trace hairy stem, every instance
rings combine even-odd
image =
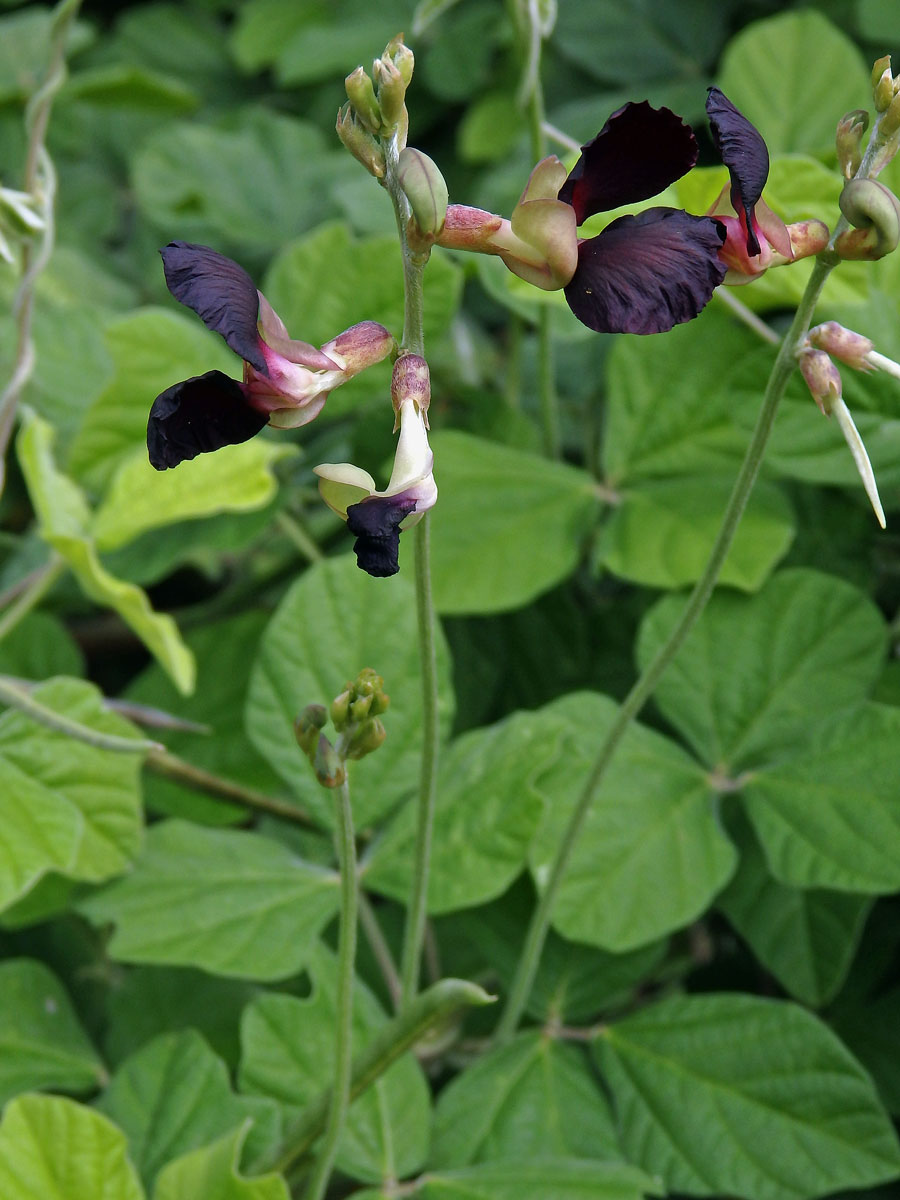
[[[36,722],[56,732],[64,734],[94,747],[121,753],[145,754],[161,748],[157,742],[147,739],[125,737],[104,732],[76,721],[48,707],[33,697],[29,688],[7,676],[0,676],[0,704],[15,708]]]
[[[495,1035],[499,1041],[507,1041],[515,1032],[531,991],[559,888],[590,808],[618,746],[707,605],[754,485],[778,407],[795,364],[795,350],[808,330],[818,297],[834,263],[830,254],[818,260],[789,330],[782,342],[767,384],[759,416],[706,566],[686,604],[678,624],[639,677],[618,710],[617,717],[601,745],[556,854],[547,882],[534,911],[507,1002]]]
[[[335,1067],[324,1137],[306,1191],[307,1200],[323,1200],[332,1171],[351,1098],[353,1005],[354,976],[357,930],[358,884],[355,841],[349,787],[346,781],[334,790],[336,814],[335,842],[341,877],[341,901],[338,948],[337,1005],[335,1036]]]

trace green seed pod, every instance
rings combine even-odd
[[[421,234],[430,237],[438,237],[444,225],[448,204],[448,190],[445,180],[433,160],[418,149],[407,147],[399,154],[398,177],[402,188],[409,201],[416,224]]]

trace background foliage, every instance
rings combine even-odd
[[[330,842],[331,810],[293,742],[291,720],[307,702],[327,702],[364,665],[382,672],[392,699],[385,746],[352,776],[364,890],[389,951],[395,954],[410,880],[419,733],[411,545],[401,541],[401,576],[373,581],[356,570],[346,529],[317,500],[313,465],[347,458],[379,473],[392,454],[385,364],[345,386],[308,430],[263,436],[157,476],[146,461],[145,420],[153,396],[178,378],[237,365],[222,343],[167,296],[156,248],[175,237],[209,244],[243,263],[295,335],[319,344],[363,317],[400,331],[403,285],[390,203],[332,135],[345,75],[403,28],[416,53],[410,137],[442,166],[452,199],[509,213],[530,170],[514,24],[501,3],[388,0],[191,0],[85,7],[69,42],[70,76],[57,100],[47,142],[59,174],[58,244],[38,287],[36,362],[0,508],[0,672],[35,683],[34,700],[104,734],[138,736],[130,720],[161,709],[178,727],[151,731],[185,762],[233,785],[229,798],[153,757],[108,752],[6,710],[0,723],[0,1193],[16,1200],[283,1200],[294,1181],[264,1172],[290,1121],[330,1081],[337,881]],[[523,1029],[507,1045],[491,1046],[492,1011],[453,1024],[416,1059],[408,1053],[354,1105],[338,1156],[340,1194],[480,1200],[613,1200],[667,1194],[785,1200],[850,1192],[896,1196],[900,1159],[892,1118],[900,1116],[900,667],[900,555],[891,517],[900,510],[900,384],[878,375],[846,378],[846,395],[871,454],[890,523],[878,532],[840,435],[795,381],[779,416],[764,471],[710,607],[613,763],[567,872]],[[425,304],[438,500],[433,525],[443,748],[431,891],[430,973],[467,976],[503,994],[563,828],[615,706],[676,617],[679,593],[702,570],[775,353],[715,299],[700,319],[659,338],[595,336],[579,326],[557,294],[534,293],[497,263],[436,251],[427,273]],[[563,0],[543,60],[548,121],[581,142],[628,98],[669,105],[702,128],[706,84],[718,83],[765,134],[774,160],[767,199],[786,218],[837,219],[833,129],[844,110],[868,106],[870,62],[900,47],[894,0],[825,0],[812,6],[753,0]],[[0,178],[21,184],[24,104],[47,66],[49,9],[6,2],[0,21]],[[879,351],[900,360],[900,256],[836,270],[818,311],[872,337]],[[552,306],[566,462],[541,457],[533,321],[540,305]],[[393,1000],[383,955],[363,944],[354,1024],[361,1046],[383,1025]],[[742,300],[782,329],[807,277],[804,263],[741,290]],[[703,212],[725,179],[706,143],[700,168],[670,189],[675,202]],[[16,620],[21,589],[46,576],[42,607]],[[14,325],[0,323],[0,366],[13,363]],[[0,266],[0,291],[11,301],[16,273]]]

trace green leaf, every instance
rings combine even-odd
[[[678,745],[656,732],[636,724],[627,731],[593,801],[560,886],[552,924],[563,936],[621,953],[648,943],[698,917],[732,874],[736,859],[734,848],[721,831],[709,779]],[[547,802],[544,821],[532,843],[531,870],[539,889],[544,885],[569,818],[593,766],[601,742],[616,717],[616,706],[610,698],[590,693],[574,693],[541,710],[568,721],[568,749],[537,783]]]
[[[0,717],[0,825],[4,832],[4,851],[0,859],[0,907],[6,907],[52,870],[75,879],[97,882],[126,870],[139,849],[142,833],[138,756],[102,750],[35,723],[19,711],[9,710]],[[57,679],[40,686],[33,694],[40,703],[80,723],[107,733],[126,736],[134,731],[128,723],[102,709],[96,688],[82,681]]]
[[[480,1057],[441,1091],[435,1112],[430,1163],[437,1169],[506,1160],[521,1162],[542,1158],[621,1159],[608,1103],[591,1072],[583,1050],[532,1030]]]
[[[148,1190],[165,1164],[243,1125],[250,1118],[254,1122],[250,1134],[253,1154],[267,1150],[280,1136],[280,1115],[275,1104],[262,1098],[233,1095],[226,1067],[194,1029],[186,1029],[179,1033],[162,1034],[146,1044],[120,1066],[95,1106],[127,1134],[130,1154]]]
[[[741,837],[741,859],[737,872],[716,903],[749,946],[762,965],[776,977],[793,997],[812,1007],[824,1006],[838,993],[849,971],[872,901],[867,897],[815,889],[801,890],[787,887],[774,880],[768,872],[763,854],[751,835]]]
[[[834,155],[834,127],[842,113],[871,104],[869,72],[857,47],[821,13],[808,9],[798,12],[788,12],[749,25],[731,40],[723,56],[718,81],[719,86],[763,135],[771,152],[803,152],[826,156]],[[808,67],[814,58],[817,70],[811,77]]]
[[[594,0],[590,6],[561,4],[553,39],[553,46],[589,75],[605,84],[614,83],[631,84],[638,78],[704,77],[728,33],[729,4],[716,0],[695,0],[690,7],[690,20],[686,21],[672,6],[639,0]]]
[[[87,1107],[61,1097],[26,1095],[10,1101],[4,1111],[0,1132],[0,1194],[18,1200],[145,1200],[136,1172],[127,1157],[125,1136],[107,1118]]]
[[[649,481],[624,491],[601,534],[597,550],[600,561],[617,576],[652,587],[679,588],[696,582],[705,568],[733,486],[733,478],[701,477]],[[750,592],[759,589],[787,551],[795,534],[791,509],[781,490],[765,482],[755,487],[721,571],[719,581]]]
[[[337,1004],[336,960],[333,953],[320,944],[308,962],[314,991],[308,999],[272,993],[258,997],[245,1011],[242,1027],[243,1057],[240,1072],[241,1089],[275,1098],[283,1105],[287,1121],[332,1082]],[[409,1053],[397,1061],[351,1105],[339,1145],[337,1167],[345,1173],[366,1182],[405,1177],[421,1167],[428,1148],[430,1101],[426,1080],[414,1057]],[[370,991],[357,979],[354,990],[353,1043],[357,1051],[384,1025],[386,1018]]]
[[[180,465],[177,478],[170,472],[158,472],[150,465],[145,448],[138,449],[118,466],[95,516],[92,533],[101,552],[117,548],[150,530],[184,520],[205,517],[225,512],[247,512],[262,508],[275,497],[278,485],[272,469],[275,463],[296,453],[296,447],[257,438],[241,444],[223,447],[213,455],[206,454]]]
[[[631,1166],[565,1158],[536,1163],[487,1163],[461,1169],[426,1173],[412,1194],[422,1200],[546,1200],[552,1196],[554,1200],[639,1200],[643,1197],[661,1195],[657,1181]],[[379,1200],[383,1193],[358,1193],[355,1200]]]
[[[792,1004],[733,994],[669,998],[604,1030],[597,1044],[599,1059],[619,1114],[621,1140],[630,1159],[663,1176],[669,1190],[700,1195],[732,1195],[754,1200],[798,1200],[895,1178],[900,1171],[900,1147],[868,1075],[827,1027],[809,1013]]]
[[[616,338],[609,357],[607,406],[603,452],[604,483],[615,489],[632,486],[639,481],[667,479],[673,476],[719,474],[732,469],[736,472],[747,438],[735,423],[731,379],[738,364],[757,351],[758,344],[749,330],[710,307],[698,321],[678,326],[663,338]],[[760,390],[764,386],[769,363],[759,369]]]
[[[524,132],[523,114],[513,94],[508,90],[487,93],[469,107],[459,127],[457,138],[461,159],[470,162],[486,162],[502,158],[511,151]]]
[[[211,976],[200,970],[188,968],[164,968],[147,966],[129,970],[120,986],[111,991],[107,1005],[104,1047],[108,1059],[115,1065],[159,1034],[192,1028],[198,1031],[216,1054],[231,1067],[236,1065],[239,1055],[239,1023],[242,1010],[257,992],[256,986],[247,982]]]
[[[421,692],[418,677],[418,648],[414,589],[408,578],[375,579],[358,570],[353,555],[323,562],[308,570],[286,594],[263,637],[250,684],[247,707],[247,728],[252,742],[303,804],[325,828],[333,825],[332,801],[317,782],[297,745],[292,727],[296,715],[309,703],[329,704],[365,666],[381,673],[392,705],[383,718],[388,737],[376,753],[350,766],[355,823],[358,830],[377,820],[413,791],[418,783],[421,746]],[[439,705],[442,731],[449,729],[453,708],[449,656],[440,635],[437,648]]]
[[[53,429],[47,422],[31,413],[24,417],[16,446],[19,460],[40,527],[40,536],[65,559],[86,595],[97,603],[115,609],[160,661],[182,692],[190,692],[194,681],[194,663],[178,632],[177,626],[171,617],[154,612],[145,593],[136,586],[117,579],[103,567],[89,533],[90,511],[83,493],[76,483],[58,470],[53,458]]]
[[[291,1200],[287,1185],[280,1175],[272,1174],[251,1178],[242,1177],[239,1172],[241,1153],[247,1130],[246,1124],[207,1146],[184,1155],[167,1165],[160,1173],[154,1193],[154,1200],[229,1200]]]
[[[842,1005],[842,996],[832,1018],[837,1032],[872,1075],[883,1101],[894,1116],[900,1115],[900,1060],[896,1054],[896,1032],[900,1024],[900,987],[892,987],[887,992],[857,998],[847,1006]]]
[[[320,930],[333,917],[338,905],[338,877],[301,861],[282,845],[250,832],[207,829],[174,819],[149,828],[145,849],[132,874],[81,902],[80,908],[94,923],[113,922],[117,925],[108,949],[111,956],[122,961],[195,966],[232,977],[268,980],[287,978],[305,965]]]
[[[78,645],[60,620],[47,612],[33,611],[15,625],[15,636],[5,638],[0,644],[0,672],[26,679],[42,680],[54,675],[81,676],[84,671],[84,658]]]
[[[900,795],[896,784],[900,774],[900,708],[866,704],[837,719],[811,728],[809,738],[792,754],[752,772],[742,792],[741,801],[762,844],[772,874],[784,884],[804,888],[828,888],[861,893],[894,892],[900,885]]]
[[[573,573],[599,508],[595,483],[585,471],[456,431],[447,431],[434,436],[435,475],[442,493],[433,514],[432,541],[434,598],[439,612],[450,614],[497,612],[520,607]]]
[[[103,491],[119,467],[130,459],[136,448],[145,446],[148,413],[156,395],[178,381],[215,369],[234,376],[240,375],[240,363],[217,336],[205,329],[198,319],[160,308],[146,307],[129,312],[108,324],[105,331],[106,343],[114,364],[114,376],[88,411],[68,453],[68,465],[73,475],[88,488]]]
[[[154,113],[168,112],[174,115],[192,111],[199,105],[199,97],[193,89],[175,77],[132,64],[118,63],[80,71],[68,80],[63,95],[64,100],[80,100],[96,105],[109,106],[119,109],[127,108],[148,109]]]
[[[226,243],[226,252],[231,246],[244,247],[258,255],[269,254],[328,216],[333,209],[330,190],[354,172],[355,165],[340,148],[333,148],[316,125],[260,107],[243,107],[225,129],[192,121],[173,122],[143,141],[133,160],[133,176],[137,202],[144,214],[162,230],[177,229],[185,240]],[[311,340],[301,328],[294,335]]]
[[[162,670],[152,664],[128,686],[128,699],[208,727],[210,734],[166,730],[162,736],[168,749],[200,768],[255,789],[275,795],[282,787],[281,781],[254,748],[247,735],[244,722],[244,708],[255,651],[270,614],[253,610],[224,620],[209,622],[187,634],[186,642],[196,657],[198,668],[198,688],[191,698],[182,698]],[[148,771],[145,781],[145,804],[155,812],[184,817],[210,824],[231,824],[246,820],[246,807],[206,796],[185,785]]]
[[[655,691],[658,708],[708,765],[733,774],[792,752],[818,722],[859,705],[879,676],[884,658],[886,629],[881,614],[864,593],[840,579],[807,569],[780,571],[757,596],[747,597],[717,591]],[[680,597],[667,597],[654,606],[643,620],[638,643],[638,660],[644,667],[658,651],[681,616],[685,601]]]
[[[52,1088],[76,1093],[94,1089],[103,1082],[105,1075],[103,1064],[80,1024],[65,990],[50,970],[39,961],[22,958],[0,962],[0,1107],[19,1092],[42,1088]]]
[[[530,845],[544,811],[543,796],[536,786],[536,778],[557,757],[564,732],[562,723],[539,712],[515,714],[501,723],[463,735],[451,745],[440,761],[428,894],[428,911],[436,914],[483,903],[504,891],[525,866]],[[365,862],[363,876],[367,886],[403,902],[409,895],[414,865],[417,819],[416,806],[409,804],[402,809]]]

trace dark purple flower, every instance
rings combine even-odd
[[[719,256],[726,232],[717,221],[672,208],[654,207],[633,216],[618,217],[596,236],[579,241],[576,270],[564,290],[570,308],[584,324],[599,332],[658,333],[698,316],[727,271]],[[583,147],[581,156],[561,187],[558,198],[573,207],[578,226],[594,214],[652,197],[687,172],[696,162],[698,150],[692,129],[668,109],[653,109],[646,101],[626,104],[611,116],[598,135]]]
[[[247,440],[268,424],[286,429],[308,423],[320,412],[330,391],[361,370],[387,356],[395,342],[382,326],[369,321],[356,325],[319,349],[288,336],[285,326],[241,266],[210,248],[183,242],[172,242],[161,251],[167,284],[174,297],[195,311],[210,329],[220,334],[230,348],[243,359],[243,378],[240,382],[214,370],[171,386],[155,399],[149,416],[147,438],[150,463],[160,471],[203,453]]]

